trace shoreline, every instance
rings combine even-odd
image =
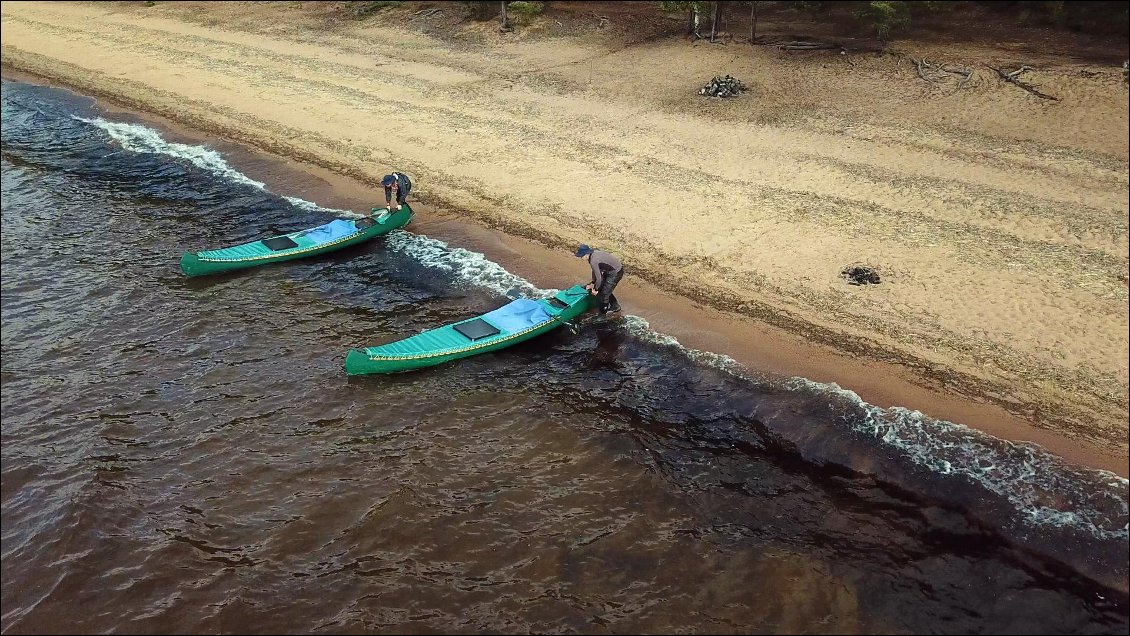
[[[1008,441],[1035,443],[1071,462],[1130,478],[1125,458],[1088,443],[1057,434],[980,397],[947,391],[897,364],[867,359],[861,361],[825,345],[814,345],[793,332],[665,291],[646,281],[626,279],[617,290],[624,304],[632,306],[657,331],[674,337],[685,347],[726,355],[753,371],[780,377],[796,376],[823,383],[834,383],[859,395],[866,403],[885,408],[897,406],[919,411],[935,418],[958,423]],[[357,179],[223,137],[115,101],[111,96],[92,96],[60,80],[1,65],[0,74],[6,79],[55,87],[93,98],[99,110],[116,120],[142,124],[158,130],[167,141],[208,146],[222,153],[232,166],[250,178],[264,182],[270,191],[300,197],[325,207],[365,211],[379,191]],[[534,241],[465,221],[459,211],[432,204],[416,204],[417,216],[407,229],[479,253],[540,287],[566,287],[588,271],[562,249],[550,249]]]
[[[1083,154],[1056,145],[1072,137],[1051,129],[1043,140],[988,140],[1002,148],[952,141],[941,128],[914,142],[888,142],[893,132],[859,118],[830,136],[820,123],[782,129],[736,123],[731,104],[692,116],[804,159],[834,140],[828,155],[789,169],[753,155],[741,166],[709,158],[707,146],[686,146],[681,167],[741,189],[738,194],[703,191],[703,201],[743,200],[747,188],[766,217],[738,227],[725,206],[701,211],[696,225],[660,244],[655,211],[602,217],[586,209],[561,208],[559,172],[587,177],[590,165],[551,153],[533,140],[520,146],[529,157],[504,160],[473,144],[511,135],[481,109],[493,93],[463,108],[439,106],[447,90],[419,82],[474,83],[477,53],[455,58],[429,40],[372,26],[349,26],[349,40],[311,28],[292,10],[272,12],[290,29],[282,40],[257,27],[237,24],[264,8],[221,2],[206,22],[230,14],[233,30],[203,29],[177,5],[147,12],[127,5],[71,5],[76,15],[33,4],[18,7],[38,21],[26,22],[4,7],[6,28],[4,76],[68,88],[152,127],[221,150],[239,170],[274,190],[328,207],[369,210],[374,176],[387,161],[416,174],[421,212],[410,230],[476,251],[541,287],[564,287],[584,273],[568,251],[576,242],[596,242],[624,255],[633,269],[618,291],[626,310],[688,347],[728,355],[752,370],[835,383],[878,407],[902,406],[1007,439],[1035,442],[1070,461],[1128,476],[1125,403],[1126,331],[1125,286],[1092,277],[1125,256],[1125,225],[1107,218],[1125,208],[1123,148],[1114,142],[1106,159],[1092,154],[1105,129],[1087,129]],[[650,137],[628,125],[626,134],[640,139],[595,148],[613,159],[586,158],[608,181],[607,204],[628,207],[635,198],[667,202],[666,171],[676,165],[648,144],[692,144],[679,104],[641,105],[639,115],[666,132]],[[592,90],[537,69],[504,77],[500,96],[526,109],[561,103],[565,118],[588,119]],[[336,103],[370,95],[352,72],[380,60],[382,49],[355,55],[355,40],[391,34],[410,49],[403,57],[407,83],[392,102]],[[309,79],[300,71],[276,88],[234,88],[213,83],[228,75],[255,84],[261,71],[226,57],[232,51],[257,51],[264,69],[287,70],[271,59],[293,38],[280,61],[345,71],[339,80]],[[854,252],[876,254],[889,285],[851,289],[820,270]],[[71,26],[83,41],[82,15],[105,24],[86,48],[58,54],[35,32],[48,22]],[[398,141],[356,129],[356,122],[372,120],[372,108],[394,122],[410,115],[424,120],[409,130],[410,158]],[[908,154],[943,163],[989,194],[930,177],[932,165],[907,163],[889,193],[883,183]],[[174,33],[220,74],[169,65],[159,52]],[[1039,274],[1015,269],[1015,264],[1050,260],[1050,269],[1079,268],[1079,273],[1056,290]],[[902,205],[869,219],[879,231],[858,234],[859,213],[885,198]],[[511,109],[519,133],[542,135],[551,122]],[[1043,104],[1033,107],[1008,93],[1012,106],[1048,122],[1065,116]],[[1001,244],[1009,262],[975,262],[985,241]],[[1000,306],[965,299],[951,277],[967,281]],[[696,65],[710,52],[666,48],[661,53]],[[588,48],[555,43],[554,55],[583,62]],[[540,61],[546,52],[506,45],[505,56]],[[294,118],[296,107],[343,123],[336,127]],[[291,93],[315,91],[318,107],[311,111]],[[759,179],[738,181],[739,168],[761,170]],[[615,192],[640,187],[647,191],[615,201]],[[972,114],[984,106],[974,96],[962,98]],[[570,140],[567,130],[553,128],[549,140]],[[134,73],[108,72],[127,59]],[[791,181],[804,197],[776,186]],[[906,246],[904,235],[929,231]],[[952,199],[943,205],[929,203],[931,195]],[[1103,122],[1125,118],[1116,108]],[[134,60],[137,45],[151,53]],[[918,220],[901,227],[903,213]],[[1087,214],[1102,222],[1089,229]],[[1075,333],[1057,340],[1066,325]],[[199,89],[182,91],[185,80]]]

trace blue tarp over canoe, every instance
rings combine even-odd
[[[500,308],[482,315],[481,318],[503,332],[515,333],[530,327],[544,323],[552,319],[544,304],[530,299],[523,298],[514,301]]]

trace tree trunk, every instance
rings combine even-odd
[[[751,20],[750,43],[754,45],[756,38],[756,30],[758,18],[759,1],[753,1],[751,4]]]
[[[722,3],[721,1],[714,1],[714,8],[712,18],[710,41],[712,44],[715,40],[715,34],[716,34],[719,21],[720,10]]]
[[[506,31],[511,29],[507,14],[507,1],[503,0],[501,2],[501,25],[500,30]]]

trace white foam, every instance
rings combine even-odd
[[[157,130],[136,124],[108,121],[101,118],[87,119],[75,116],[80,121],[94,125],[104,131],[124,149],[132,152],[164,155],[187,161],[195,166],[232,182],[251,186],[269,193],[264,183],[250,178],[230,166],[220,153],[204,146],[185,144],[166,141]],[[360,218],[366,215],[344,210],[323,207],[300,198],[282,195],[286,200],[297,207],[306,210],[356,218]]]
[[[832,383],[821,383],[793,377],[789,382],[791,388],[839,396],[862,409],[864,417],[844,417],[850,427],[897,450],[917,464],[939,474],[972,480],[991,492],[1006,498],[1029,523],[1082,529],[1103,539],[1125,539],[1130,537],[1130,529],[1125,520],[1130,512],[1130,502],[1127,497],[1130,481],[1108,471],[1073,467],[1055,455],[1034,444],[1002,440],[957,423],[931,418],[918,411],[897,407],[885,409],[868,404],[855,393]],[[1060,501],[1063,509],[1047,505],[1048,500]]]
[[[543,290],[524,279],[509,272],[480,253],[449,246],[444,242],[424,236],[402,231],[396,231],[389,234],[386,246],[409,256],[423,265],[450,273],[455,280],[463,284],[485,288],[504,296],[513,289],[527,297],[549,297],[559,290]]]
[[[674,349],[695,362],[711,366],[747,380],[753,379],[747,369],[731,357],[721,354],[684,347],[674,337],[653,330],[645,319],[632,315],[625,315],[623,322],[625,329],[632,335],[645,342]]]
[[[348,210],[324,207],[303,199],[296,197],[282,195],[287,201],[299,208],[310,211],[326,213],[341,217],[363,218],[371,215],[368,213],[359,213]]]

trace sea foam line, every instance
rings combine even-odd
[[[407,255],[425,266],[447,272],[461,284],[478,286],[506,296],[508,292],[517,292],[528,297],[548,298],[559,290],[542,290],[520,276],[513,274],[489,259],[483,254],[456,247],[450,247],[447,243],[425,236],[402,231],[394,231],[388,235],[386,246]]]
[[[855,393],[832,383],[822,383],[795,376],[786,383],[791,388],[841,397],[863,409],[864,417],[845,417],[844,421],[854,430],[897,450],[917,465],[925,467],[934,473],[972,481],[989,491],[1006,498],[1026,521],[1034,525],[1080,528],[1102,539],[1130,539],[1130,481],[1108,471],[1072,466],[1059,457],[1036,444],[1003,440],[961,424],[929,417],[918,411],[899,407],[883,408],[868,404]],[[1047,501],[1061,501],[1058,507],[1048,505]]]
[[[141,154],[160,154],[187,161],[195,166],[232,182],[251,186],[269,193],[265,183],[252,179],[230,166],[220,153],[205,146],[178,143],[166,141],[158,131],[145,126],[135,124],[109,121],[101,118],[89,119],[73,116],[77,120],[96,126],[105,132],[125,150]],[[293,205],[301,209],[355,218],[360,218],[367,215],[346,210],[322,207],[309,201],[296,197],[280,195]]]

